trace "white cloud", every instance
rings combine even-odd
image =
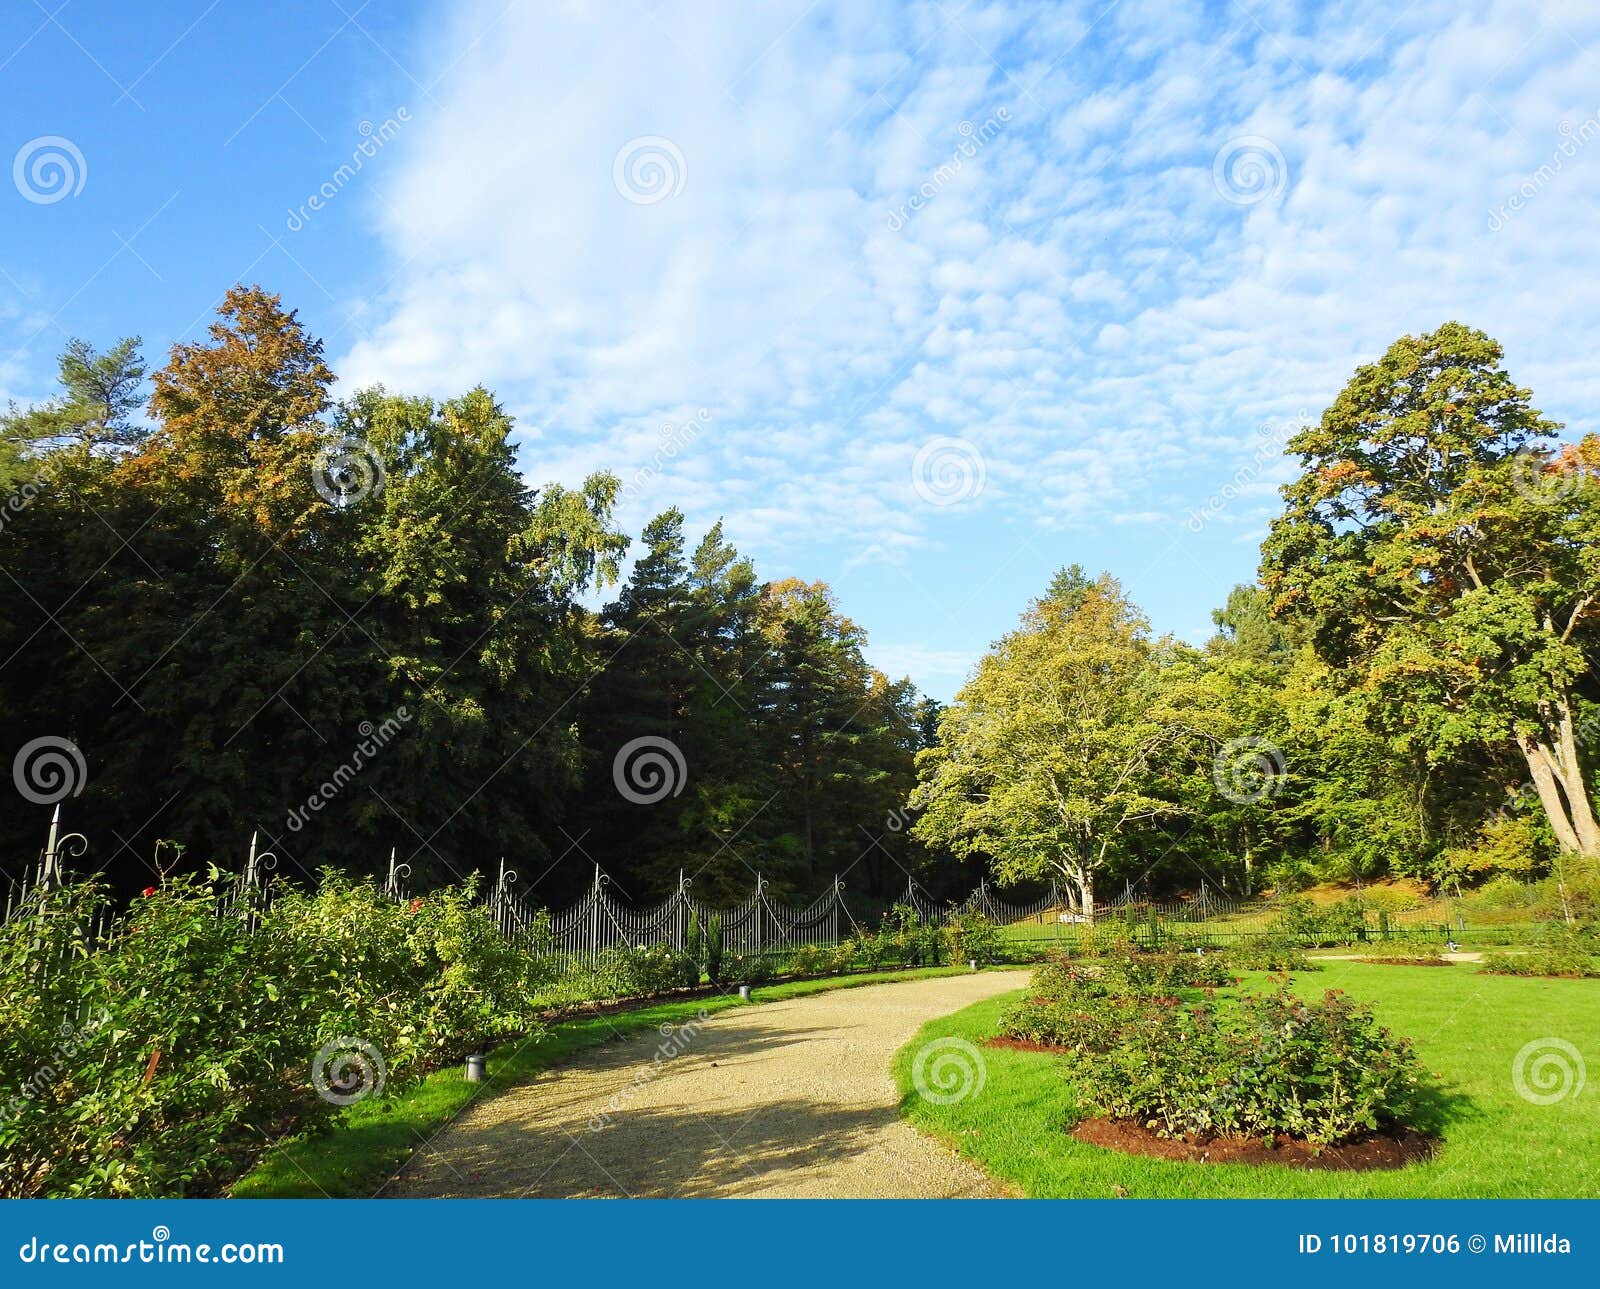
[[[674,501],[703,518],[726,514],[730,534],[765,564],[826,543],[910,564],[919,581],[934,581],[946,513],[915,495],[908,464],[926,438],[957,433],[984,452],[989,482],[967,506],[993,519],[997,562],[1019,525],[1092,564],[1157,558],[1172,529],[1253,459],[1261,422],[1316,414],[1353,370],[1399,336],[1456,317],[1494,333],[1547,412],[1583,428],[1594,424],[1594,269],[1583,238],[1600,208],[1600,139],[1576,156],[1496,233],[1488,217],[1600,104],[1589,59],[1600,14],[1580,4],[1363,4],[1334,12],[1279,3],[1183,17],[1157,3],[1053,5],[661,7],[652,15],[622,4],[516,7],[477,45],[502,4],[463,4],[428,41],[442,77],[386,160],[381,234],[396,274],[366,318],[373,330],[340,364],[346,380],[445,393],[481,381],[496,389],[528,429],[530,476],[571,478],[603,465],[626,477],[649,462],[657,426],[707,407],[712,423],[622,514],[635,529],[650,510]],[[1212,159],[1224,142],[1248,134],[1270,138],[1288,166],[1285,194],[1253,206],[1226,201],[1213,184]],[[669,138],[684,158],[683,191],[653,205],[624,201],[612,184],[617,149],[640,135]],[[1213,545],[1192,552],[1249,576],[1234,531],[1256,532],[1274,502],[1275,465],[1233,499]],[[1006,118],[967,156],[973,133],[1005,108]],[[920,189],[929,195],[893,229],[891,216]],[[848,606],[871,627],[873,606]]]

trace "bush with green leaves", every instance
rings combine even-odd
[[[1331,990],[1318,1002],[1303,1001],[1285,987],[1270,995],[1245,997],[1230,1009],[1210,1000],[1190,1006],[1172,1005],[1131,1009],[1114,1043],[1099,1050],[1068,1050],[1067,1070],[1080,1105],[1111,1118],[1133,1121],[1165,1137],[1247,1136],[1265,1139],[1279,1134],[1321,1145],[1340,1143],[1389,1126],[1406,1124],[1414,1114],[1422,1073],[1409,1041],[1395,1036],[1378,1023],[1370,1008]]]
[[[1350,945],[1367,939],[1368,933],[1366,906],[1361,897],[1349,896],[1322,909],[1320,931],[1322,936],[1341,944]]]
[[[1479,969],[1482,973],[1515,976],[1585,978],[1600,977],[1600,968],[1596,964],[1597,945],[1593,934],[1583,929],[1561,925],[1543,927],[1525,950],[1487,954]]]
[[[1236,983],[1229,964],[1223,955],[1200,952],[1167,951],[1156,953],[1132,952],[1107,957],[1100,962],[1101,975],[1118,994],[1144,996],[1171,995],[1184,988],[1219,988]]]
[[[314,892],[281,891],[270,909],[218,914],[229,886],[214,872],[209,879],[174,877],[139,899],[100,942],[90,947],[82,932],[104,907],[104,891],[85,883],[34,896],[0,931],[0,1078],[21,1092],[0,1113],[0,1195],[159,1196],[214,1193],[284,1131],[313,1125],[334,1112],[334,1099],[396,1086],[499,1036],[536,1029],[546,977],[540,958],[513,950],[466,886],[398,905],[372,886],[327,874]],[[342,1081],[355,1068],[362,1079]]]
[[[757,985],[773,980],[777,972],[776,966],[770,957],[760,954],[729,954],[724,960],[720,982],[731,985]]]
[[[835,970],[835,956],[830,948],[816,945],[802,945],[795,948],[789,957],[784,969],[785,974],[806,978],[826,975]]]
[[[1001,1015],[999,1028],[1002,1035],[1016,1041],[1072,1051],[1104,1050],[1117,1040],[1136,1001],[1124,999],[1116,1007],[1108,1006],[1105,997],[1086,993],[1082,995],[1028,998],[1010,1006]]]
[[[1243,937],[1227,950],[1228,960],[1239,969],[1281,972],[1304,972],[1322,969],[1321,964],[1308,957],[1294,939],[1284,933],[1270,933],[1261,935]]]
[[[945,947],[949,964],[957,965],[976,960],[979,964],[997,962],[1003,956],[1005,945],[999,927],[985,915],[976,911],[963,911],[950,916],[944,927]]]
[[[945,959],[945,944],[941,928],[923,923],[916,909],[910,905],[902,903],[894,906],[884,915],[878,936],[885,941],[884,960],[909,967],[940,965]]]

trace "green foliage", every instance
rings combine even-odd
[[[1060,575],[1047,594],[1030,606],[1020,627],[999,642],[939,721],[939,743],[918,756],[921,780],[910,804],[924,812],[912,830],[919,838],[962,855],[988,855],[1002,880],[1059,877],[1071,882],[1080,901],[1093,901],[1096,883],[1128,859],[1133,838],[1159,819],[1184,813],[1186,807],[1160,784],[1156,763],[1183,736],[1186,726],[1165,692],[1161,659],[1170,650],[1149,640],[1148,624],[1109,575],[1093,583],[1076,568]]]
[[[1329,990],[1320,1002],[1304,1002],[1284,988],[1271,995],[1242,998],[1235,1009],[1223,1009],[1216,1002],[1131,1009],[1114,1045],[1069,1053],[1068,1069],[1077,1095],[1088,1107],[1113,1118],[1134,1120],[1164,1136],[1205,1137],[1235,1135],[1268,1138],[1280,1133],[1319,1144],[1335,1144],[1394,1123],[1405,1123],[1413,1109],[1421,1072],[1410,1044],[1379,1025],[1370,1008]]]
[[[1296,939],[1292,935],[1281,933],[1266,934],[1242,937],[1228,949],[1227,956],[1230,963],[1242,969],[1278,972],[1302,972],[1320,969],[1320,965],[1305,955]]]
[[[354,1039],[369,1054],[357,1092],[376,1092],[378,1060],[386,1087],[401,1087],[430,1067],[506,1034],[535,1030],[541,976],[535,961],[511,949],[468,888],[453,888],[403,906],[387,900],[371,886],[328,874],[315,892],[284,892],[253,929],[244,915],[216,913],[223,886],[191,877],[173,878],[139,901],[91,953],[80,931],[102,907],[103,891],[87,883],[32,897],[19,915],[0,927],[0,1006],[8,1020],[0,1036],[0,1079],[23,1092],[6,1106],[0,1129],[0,1191],[9,1195],[175,1195],[211,1193],[288,1124],[315,1125],[333,1112],[313,1083],[320,1055],[331,1078]]]
[[[997,925],[982,913],[975,911],[964,911],[950,916],[944,928],[945,947],[950,965],[958,965],[974,960],[981,964],[1000,960],[1004,950],[1003,938]]]
[[[1017,1041],[1068,1051],[1104,1051],[1117,1041],[1128,1014],[1137,1004],[1134,1000],[1119,1000],[1116,1009],[1106,1005],[1107,999],[1096,996],[1082,997],[1074,994],[1062,997],[1042,997],[1019,1002],[1006,1009],[1000,1020],[1000,1034]]]
[[[1346,945],[1350,945],[1367,938],[1368,929],[1366,907],[1361,897],[1349,896],[1322,909],[1320,916],[1321,935]]]
[[[1309,632],[1325,674],[1331,729],[1361,731],[1376,749],[1388,748],[1415,783],[1427,782],[1423,770],[1475,760],[1501,770],[1522,761],[1562,851],[1595,855],[1600,843],[1574,730],[1582,715],[1580,689],[1596,642],[1594,605],[1600,586],[1600,489],[1594,486],[1600,443],[1593,435],[1554,454],[1545,443],[1560,428],[1540,414],[1502,367],[1498,343],[1453,321],[1426,335],[1402,337],[1377,362],[1360,368],[1317,425],[1302,430],[1288,445],[1300,458],[1302,474],[1285,489],[1286,506],[1263,547],[1262,578],[1274,612]]]
[[[722,966],[724,959],[724,936],[721,912],[713,912],[709,917],[705,940],[705,968],[708,979],[714,984],[722,982]]]
[[[1479,968],[1480,972],[1496,975],[1581,978],[1600,977],[1600,966],[1596,966],[1596,956],[1600,949],[1593,933],[1561,925],[1548,925],[1524,949],[1488,954]]]

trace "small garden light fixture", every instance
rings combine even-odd
[[[467,1055],[465,1062],[465,1077],[467,1082],[474,1083],[480,1083],[484,1081],[486,1073],[486,1056],[480,1052]]]

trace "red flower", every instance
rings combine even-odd
[[[157,893],[155,887],[151,886],[148,886],[142,890],[141,895],[144,897],[152,897]]]
[[[421,898],[414,898],[410,903],[409,910],[413,913],[417,912],[421,907],[423,902]]]

